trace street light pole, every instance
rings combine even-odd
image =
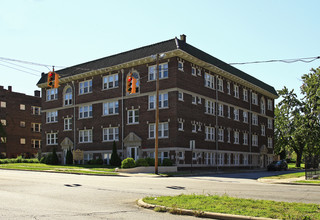
[[[157,75],[156,78],[156,113],[155,132],[155,174],[158,174],[158,141],[159,123],[159,56],[161,55],[157,54],[156,57],[156,69],[157,67],[156,74]]]

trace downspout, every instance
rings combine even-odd
[[[74,149],[73,149],[75,152],[76,148],[76,101],[75,88],[74,81],[72,81],[73,89],[73,117],[74,121],[73,123],[74,127],[73,125],[74,129],[73,127],[74,133],[73,131],[74,135]]]
[[[215,133],[216,149],[216,158],[217,164],[216,168],[218,172],[219,169],[218,156],[218,148],[219,150],[218,145],[218,116],[219,112],[218,97],[218,92],[217,87],[218,79],[216,76],[215,85],[214,84],[216,91],[216,113],[217,111],[216,118]]]
[[[253,159],[252,150],[252,90],[250,90],[249,101],[249,106],[250,106],[249,108],[250,112],[248,115],[249,121],[249,147],[251,160],[250,167],[251,170],[252,166]],[[250,114],[250,117],[249,115]]]
[[[124,158],[124,141],[123,143],[124,139],[124,69],[121,69],[122,79],[122,102],[121,119],[121,132],[122,136],[121,134],[122,151],[122,161]]]

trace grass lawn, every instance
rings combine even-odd
[[[234,198],[224,195],[225,196],[187,195],[181,195],[172,197],[168,196],[156,197],[147,197],[142,200],[145,202],[151,204],[164,206],[172,208],[173,214],[177,208],[194,210],[196,214],[204,211],[211,212],[241,215],[259,217],[264,217],[280,219],[301,219],[320,220],[320,205],[318,204],[293,203],[269,201],[270,200],[258,200]],[[163,210],[155,208],[156,211],[161,211]]]
[[[305,172],[304,171],[302,172],[292,173],[280,175],[266,177],[262,177],[262,178],[271,179],[285,179],[294,178],[298,178],[304,176],[305,176]]]
[[[0,169],[14,169],[23,170],[44,171],[50,171],[66,173],[70,173],[89,174],[110,175],[118,175],[116,174],[118,173],[114,172],[114,168],[109,168],[105,166],[95,165],[72,165],[68,166],[52,165],[48,165],[40,163],[11,163],[7,164],[0,164]]]

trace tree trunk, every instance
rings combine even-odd
[[[297,165],[295,166],[300,168],[301,167],[302,153],[298,152],[296,152],[297,156],[296,164]]]

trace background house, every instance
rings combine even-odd
[[[42,135],[44,151],[51,152],[52,148],[56,148],[63,163],[68,148],[84,150],[85,161],[102,157],[108,164],[111,154],[113,142],[116,142],[121,158],[132,157],[136,159],[146,157],[154,157],[156,81],[156,61],[151,55],[163,53],[165,57],[159,61],[160,92],[159,101],[160,114],[159,127],[159,157],[161,162],[164,158],[170,159],[180,168],[193,166],[200,167],[265,167],[273,158],[273,133],[274,99],[278,97],[274,88],[257,79],[186,43],[186,35],[181,35],[180,39],[176,38],[74,66],[57,71],[61,77],[59,88],[53,89],[47,87],[47,75],[43,74],[37,85],[42,89],[43,129]],[[126,77],[132,73],[137,77],[137,94],[126,94]]]
[[[5,134],[0,135],[0,153],[3,157],[14,158],[20,155],[27,158],[31,157],[35,157],[41,147],[41,102],[40,91],[35,91],[34,97],[20,93],[13,92],[10,85],[7,90],[0,86],[0,115],[1,123],[4,129]]]

